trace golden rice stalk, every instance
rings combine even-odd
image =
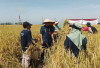
[[[43,50],[40,46],[35,44],[35,46],[33,46],[32,43],[26,51],[26,55],[27,54],[31,56],[31,59],[35,60],[39,60],[41,56],[41,54],[43,51]]]

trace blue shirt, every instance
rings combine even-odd
[[[30,30],[24,29],[21,33],[21,46],[23,51],[27,51],[25,50],[30,46],[28,45],[32,42],[31,38],[32,40],[31,31]]]
[[[79,50],[76,45],[72,42],[70,38],[67,36],[65,42],[64,41],[64,46],[66,50],[70,49],[74,54],[77,58],[78,57],[79,51]],[[85,37],[82,41],[82,49],[86,50],[87,39]]]
[[[54,32],[50,29],[53,29],[50,27],[42,26],[40,30],[40,34],[42,34],[43,42],[50,43],[48,42],[52,42],[52,39],[51,34]]]

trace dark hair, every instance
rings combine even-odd
[[[23,22],[23,27],[26,28],[27,26],[31,26],[33,24],[30,24],[30,23],[26,21],[27,22]]]
[[[70,25],[68,26],[76,29],[80,31],[81,31],[81,28],[79,28],[74,25]]]
[[[91,23],[89,22],[88,21],[86,25],[89,27],[91,27]]]

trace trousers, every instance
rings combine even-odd
[[[24,52],[23,51],[22,58],[22,67],[25,68],[29,68],[30,62],[30,55],[28,55]]]

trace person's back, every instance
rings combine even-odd
[[[77,46],[73,43],[71,39],[67,36],[65,42],[64,41],[64,46],[66,50],[70,49],[71,50],[71,54],[72,53],[76,56],[74,57],[78,57],[79,53],[79,50]],[[82,41],[82,50],[86,50],[86,46],[87,42],[86,36]]]
[[[24,29],[21,33],[21,42],[22,50],[25,51],[26,51],[27,47],[29,47],[28,43],[30,43],[32,38],[31,35],[31,33],[29,32],[32,32],[26,29]]]
[[[76,58],[77,56],[78,58],[79,52],[80,51],[83,49],[86,51],[86,47],[87,41],[86,37],[84,35],[83,36],[81,32],[82,26],[80,23],[76,23],[70,26],[72,27],[71,33],[66,36],[66,39],[64,43],[64,48],[65,46],[66,52],[69,48],[71,50],[71,54],[74,54]]]
[[[98,33],[97,29],[94,27],[92,26],[90,27],[93,33],[93,34]]]
[[[82,27],[83,32],[84,31],[88,31],[89,29],[89,27]]]

